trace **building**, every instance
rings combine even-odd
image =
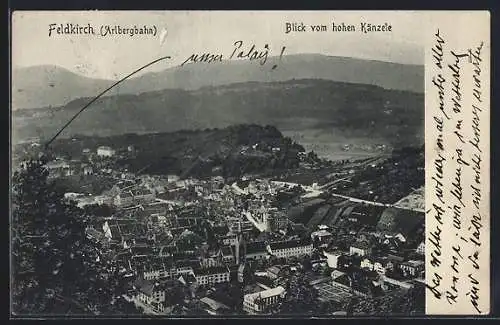
[[[194,270],[194,275],[198,284],[201,285],[209,285],[213,284],[220,283],[230,282],[230,272],[228,268],[220,266],[214,266],[216,267],[200,268]]]
[[[262,260],[267,258],[268,254],[267,247],[265,243],[266,242],[252,242],[246,244],[246,250],[245,259],[248,260]]]
[[[423,240],[416,249],[416,253],[420,255],[424,255],[425,253],[425,243]]]
[[[241,264],[240,264],[238,268],[238,282],[240,283],[244,283],[246,277],[248,272],[248,268],[245,263]]]
[[[225,245],[230,245],[235,246],[238,242],[238,238],[237,234],[234,234],[230,233],[223,237],[222,238],[222,243]]]
[[[97,155],[101,157],[111,157],[115,155],[116,151],[110,147],[106,146],[101,146],[97,148]]]
[[[74,170],[73,169],[68,162],[61,160],[54,160],[56,161],[52,161],[48,162],[45,166],[49,173],[47,178],[56,178],[61,177],[70,176],[74,174]]]
[[[134,283],[134,287],[136,290],[136,295],[134,296],[134,300],[145,305],[154,311],[154,312],[161,313],[165,310],[165,288],[157,282],[146,280],[139,277]]]
[[[200,260],[200,264],[201,266],[206,268],[208,267],[221,266],[221,262],[218,256],[217,255],[213,255],[211,256],[201,257]]]
[[[283,241],[270,243],[267,247],[269,253],[279,258],[299,257],[300,256],[307,255],[311,254],[313,250],[313,246],[311,240],[289,240],[287,241]]]
[[[113,185],[113,187],[108,191],[109,195],[114,196],[118,194],[136,186],[136,183],[133,181],[122,180],[124,181],[120,181]]]
[[[388,254],[387,257],[388,261],[390,261],[393,268],[394,269],[399,269],[401,264],[404,262],[404,257],[396,255]]]
[[[272,213],[269,219],[269,223],[270,225],[271,231],[275,232],[279,232],[281,230],[286,230],[289,222],[289,220],[286,214],[284,213],[279,212],[275,212],[273,213]]]
[[[267,275],[270,279],[275,280],[282,277],[287,277],[289,274],[289,267],[287,266],[277,265],[269,267],[266,271]]]
[[[147,280],[170,279],[176,278],[181,275],[187,275],[189,274],[194,275],[193,265],[190,263],[180,261],[174,264],[168,263],[150,263],[146,267],[143,272],[143,277]]]
[[[331,273],[331,279],[335,281],[337,279],[345,275],[347,273],[337,270],[333,270]]]
[[[81,164],[81,173],[84,175],[92,175],[94,171],[93,170],[92,166],[91,166],[87,164]]]
[[[368,242],[364,241],[357,241],[357,242],[351,245],[349,251],[350,255],[357,255],[362,257],[363,256],[371,255],[372,251],[370,246]]]
[[[221,259],[224,264],[235,264],[235,256],[231,247],[232,246],[222,246],[219,252],[219,255]]]
[[[105,205],[103,204],[110,205],[113,203],[113,198],[106,195],[96,195],[98,196],[94,196],[94,200],[96,204],[101,205]]]
[[[393,252],[398,252],[400,249],[402,243],[398,238],[394,236],[390,236],[386,235],[384,239],[381,242],[384,246],[386,250]]]
[[[311,235],[311,238],[313,241],[318,243],[318,245],[322,245],[326,243],[331,239],[333,235],[328,231],[324,229],[313,232]]]
[[[387,271],[392,270],[393,270],[393,263],[387,258],[375,258],[373,261],[373,270],[377,272],[377,273],[381,275],[385,275]]]
[[[117,194],[114,198],[113,202],[115,206],[120,207],[129,206],[133,204],[134,200],[134,198],[131,192],[129,191],[124,191],[124,192]]]
[[[231,265],[235,264],[235,255],[231,246],[222,246],[219,250],[214,253],[207,256],[200,257],[200,262],[203,267],[213,267],[218,266]]]
[[[281,286],[278,287],[254,293],[244,295],[243,304],[243,308],[247,313],[252,314],[264,313],[271,308],[277,306],[285,298],[286,292],[285,288]]]
[[[134,189],[125,190],[117,194],[114,198],[114,204],[119,207],[123,207],[132,205],[137,204],[144,204],[149,203],[155,199],[155,194],[151,191],[146,188],[136,188]]]
[[[133,189],[130,191],[132,195],[135,202],[136,203],[148,203],[154,200],[156,198],[155,197],[154,193],[150,190],[146,188],[135,188],[137,189]]]
[[[423,271],[424,271],[425,265],[424,261],[418,260],[412,260],[401,263],[399,267],[403,273],[403,275],[409,277],[413,277],[420,276]]]
[[[172,182],[176,182],[180,180],[180,177],[177,175],[167,175],[167,182],[171,183]]]
[[[323,254],[327,259],[327,263],[330,268],[338,268],[339,262],[338,264],[339,258],[341,255],[342,257],[342,253],[338,251],[329,252],[325,251],[324,250]]]
[[[227,313],[230,309],[228,306],[208,297],[204,297],[200,299],[201,304],[202,302],[203,309],[209,313],[211,315],[218,315]]]
[[[368,257],[364,257],[360,262],[360,268],[372,271],[374,266],[373,263],[372,259]]]
[[[254,228],[254,226],[252,222],[248,220],[235,220],[234,222],[229,225],[230,231],[230,232],[235,233],[242,233],[240,232],[247,233],[252,232]]]

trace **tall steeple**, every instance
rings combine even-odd
[[[241,231],[242,233],[241,224],[241,214],[238,219],[238,229],[236,234],[235,253],[235,260],[238,265],[240,261],[240,257]]]
[[[241,258],[245,256],[246,252],[245,248],[243,248],[243,252],[240,251],[241,245],[245,246],[246,244],[243,237],[242,226],[242,219],[241,221],[242,216],[240,214],[238,221],[238,230],[236,235],[236,239],[235,252],[236,263],[239,264],[241,260]]]

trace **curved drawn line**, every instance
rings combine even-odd
[[[59,131],[47,142],[45,146],[48,147],[62,132],[72,122],[88,107],[107,92],[119,84],[133,75],[150,66],[156,63],[165,59],[170,59],[170,56],[164,56],[153,61],[143,66],[136,70],[119,80],[95,97],[77,112]]]

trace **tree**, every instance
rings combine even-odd
[[[287,287],[286,296],[279,313],[288,314],[314,314],[317,310],[317,290],[309,284],[307,280],[300,274],[294,274],[289,279]]]
[[[16,312],[43,312],[46,302],[40,300],[60,293],[61,288],[56,282],[66,278],[66,274],[61,272],[65,267],[64,263],[69,257],[67,248],[72,246],[72,241],[77,242],[82,231],[74,218],[75,207],[63,203],[62,195],[58,194],[52,183],[47,180],[48,173],[42,161],[31,160],[22,166],[21,170],[15,173],[13,179],[13,197],[12,244],[14,259],[13,263],[14,279],[14,308]],[[16,293],[22,293],[25,286],[33,290],[20,295]]]
[[[119,297],[115,302],[113,306],[110,309],[111,312],[114,313],[133,316],[134,315],[139,315],[143,313],[143,309],[142,308],[137,306],[132,302],[126,300],[122,297]]]
[[[419,286],[407,290],[399,290],[388,293],[379,297],[370,297],[366,298],[354,297],[345,303],[343,307],[346,311],[348,315],[364,314],[376,316],[393,315],[416,315],[425,313],[425,292],[423,287]]]
[[[342,306],[341,304],[335,301],[331,300],[327,301],[323,301],[319,303],[318,308],[318,315],[326,315],[331,314],[340,310]]]
[[[85,226],[82,220],[83,211],[74,205],[65,201],[63,195],[54,182],[48,179],[48,172],[45,166],[45,160],[28,160],[13,176],[12,252],[13,262],[13,281],[12,285],[13,299],[13,313],[18,314],[43,314],[52,313],[51,309],[54,305],[54,299],[61,298],[77,305],[73,297],[78,292],[85,292],[91,288],[102,291],[95,294],[100,298],[100,303],[108,303],[112,299],[109,295],[110,287],[104,280],[98,280],[94,283],[89,283],[89,271],[96,272],[95,260],[89,260],[91,254],[87,254],[84,258],[82,253],[90,250],[85,244],[84,232]]]

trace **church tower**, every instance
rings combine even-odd
[[[241,224],[241,215],[238,221],[238,230],[236,235],[235,252],[235,259],[237,264],[239,264],[242,258],[245,257],[246,251],[246,244],[243,235]]]

